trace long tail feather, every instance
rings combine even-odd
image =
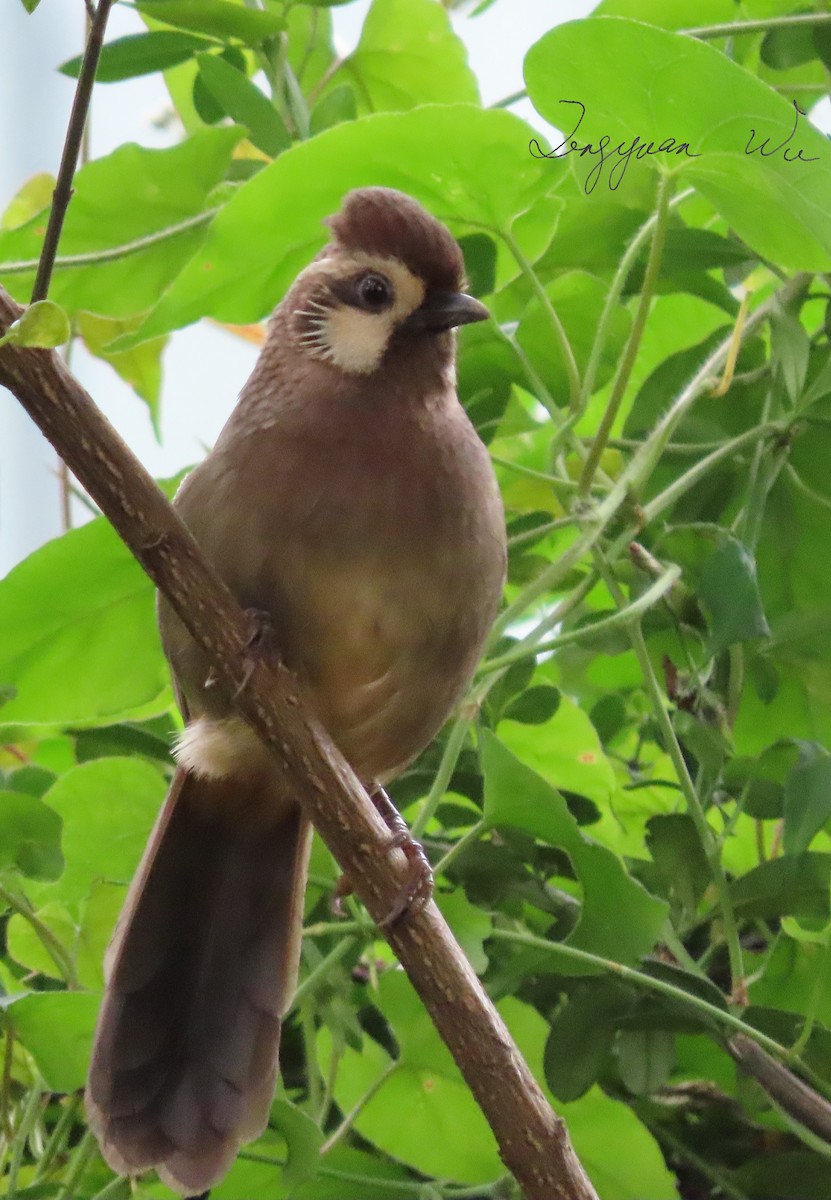
[[[258,784],[200,779],[179,769],[127,898],[108,958],[108,983],[99,1019],[86,1098],[90,1122],[113,1169],[129,1175],[153,1166],[173,1188],[188,1193],[201,1193],[228,1169],[241,1142],[259,1135],[266,1123],[275,1083],[281,1018],[295,986],[311,829],[299,810]]]

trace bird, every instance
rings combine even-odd
[[[488,318],[486,306],[465,292],[462,249],[445,225],[407,194],[375,185],[349,192],[327,222],[330,240],[298,276],[274,311],[258,361],[212,451],[184,480],[173,503],[210,563],[298,679],[303,699],[371,794],[397,777],[434,738],[467,690],[500,604],[506,569],[505,515],[489,455],[457,396],[455,328]],[[234,711],[234,695],[214,679],[209,660],[162,595],[157,617],[184,722],[173,781],[124,904],[105,962],[106,986],[95,1035],[86,1095],[87,1116],[108,1164],[121,1175],[152,1169],[175,1190],[188,1195],[204,1192],[225,1174],[242,1146],[266,1127],[276,1082],[281,1023],[296,987],[311,829],[295,794],[288,793],[278,762]]]

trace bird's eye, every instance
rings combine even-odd
[[[393,288],[391,283],[385,276],[378,273],[373,272],[364,275],[358,280],[356,291],[360,306],[372,312],[382,312],[393,304]]]

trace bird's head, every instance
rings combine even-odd
[[[370,187],[348,193],[340,212],[327,221],[332,233],[331,241],[296,281],[284,303],[293,339],[303,353],[352,375],[371,375],[396,347],[408,356],[437,354],[444,358],[452,355],[452,341],[446,334],[456,326],[485,319],[489,310],[463,291],[464,264],[460,248],[448,230],[411,197],[388,188]]]

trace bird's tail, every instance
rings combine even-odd
[[[130,890],[108,956],[107,985],[97,1029],[86,1097],[88,1116],[110,1166],[129,1175],[153,1166],[170,1186],[187,1194],[202,1193],[228,1169],[241,1143],[258,1135],[266,1125],[276,1077],[281,1016],[291,999],[296,979],[311,828],[297,807],[283,803],[274,785],[200,779],[179,767]]]

